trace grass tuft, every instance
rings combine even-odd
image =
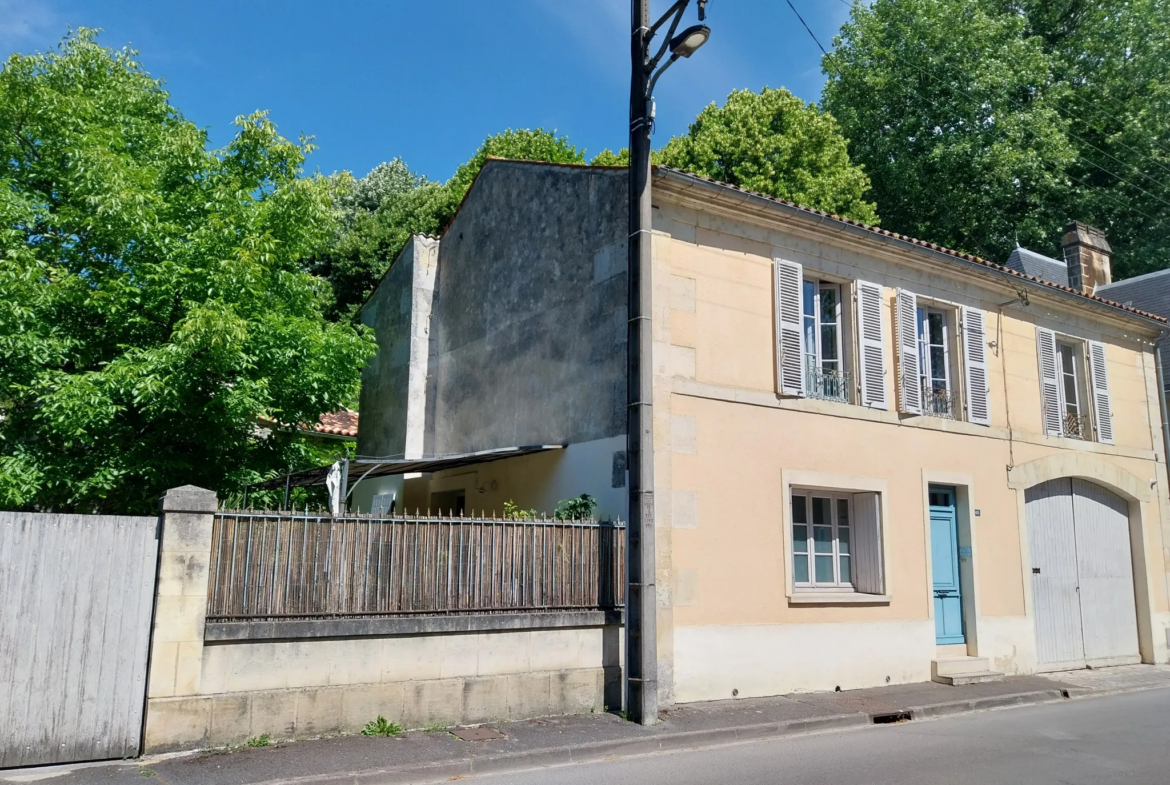
[[[368,722],[360,733],[365,736],[390,737],[395,737],[400,736],[404,733],[404,729],[396,723],[388,722],[383,716],[379,715],[376,720]]]

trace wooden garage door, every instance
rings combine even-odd
[[[1102,487],[1080,479],[1057,479],[1026,490],[1028,532],[1032,564],[1033,611],[1039,668],[1046,670],[1139,662],[1127,501]]]

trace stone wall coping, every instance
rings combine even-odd
[[[551,611],[499,614],[470,614],[433,616],[320,619],[296,619],[229,621],[208,621],[205,626],[204,644],[261,641],[455,634],[461,633],[618,626],[623,623],[623,611],[616,610]]]
[[[217,506],[217,497],[214,491],[209,490],[190,485],[169,489],[159,501],[160,512],[190,513],[215,513]]]

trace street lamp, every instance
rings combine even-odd
[[[628,398],[627,465],[629,472],[629,520],[627,528],[627,562],[625,680],[626,711],[631,719],[645,726],[657,722],[656,582],[653,452],[651,285],[651,136],[653,112],[652,93],[659,76],[681,57],[688,58],[709,39],[710,29],[700,23],[675,34],[690,0],[677,0],[653,26],[649,20],[649,0],[631,0],[632,14],[631,58],[628,274],[627,393]],[[650,41],[669,20],[669,27],[655,56],[650,56]],[[699,22],[704,21],[707,0],[698,0]],[[671,57],[658,67],[668,50]]]

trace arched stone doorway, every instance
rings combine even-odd
[[[1062,477],[1039,483],[1025,490],[1037,664],[1039,671],[1140,662],[1128,501],[1110,490],[1086,479]]]

